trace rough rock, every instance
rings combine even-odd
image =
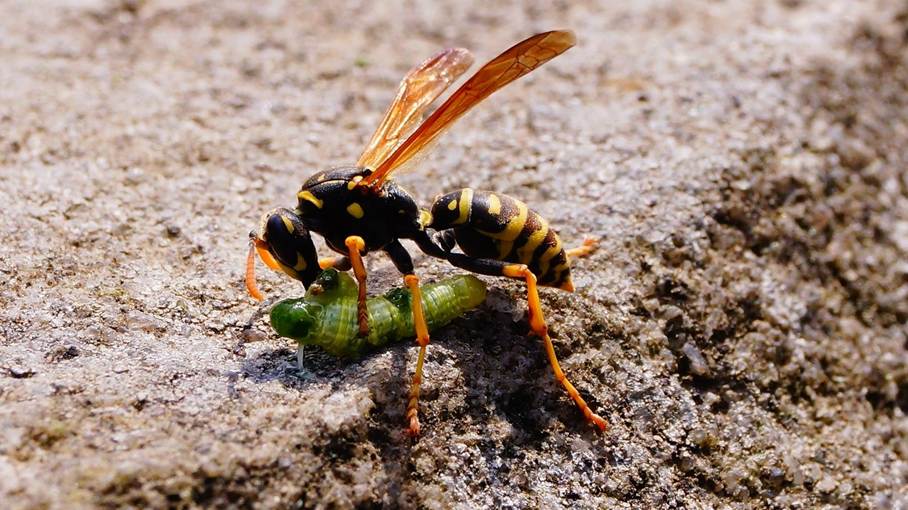
[[[906,1],[572,2],[224,2],[74,0],[0,5],[0,336],[0,499],[11,508],[143,507],[668,508],[904,508],[908,506],[908,7]],[[433,336],[421,406],[424,434],[415,441],[403,434],[406,393],[418,349],[404,344],[352,363],[307,350],[305,375],[297,372],[293,347],[273,335],[241,285],[247,234],[269,208],[292,205],[300,182],[314,171],[354,161],[407,69],[446,44],[469,47],[483,60],[533,32],[559,27],[576,30],[579,46],[489,100],[450,131],[414,172],[399,178],[427,206],[436,193],[467,185],[518,196],[548,218],[568,244],[600,236],[601,250],[574,265],[575,294],[546,290],[542,298],[564,370],[583,395],[612,425],[604,435],[590,428],[556,383],[537,340],[528,336],[521,284],[493,279],[489,303]],[[377,255],[367,260],[375,293],[401,283],[390,262]],[[298,296],[302,288],[285,278],[262,272],[261,286],[268,297]],[[455,270],[417,255],[418,272],[427,281]]]

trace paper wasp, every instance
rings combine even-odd
[[[479,274],[523,279],[526,283],[530,328],[542,341],[556,377],[589,421],[604,431],[607,421],[593,413],[561,370],[543,316],[537,284],[573,291],[568,257],[592,251],[592,244],[566,251],[556,233],[544,219],[519,200],[497,193],[464,189],[438,197],[429,210],[421,209],[409,194],[388,177],[433,141],[467,111],[500,88],[525,75],[572,47],[576,40],[570,31],[551,31],[528,37],[483,66],[417,127],[417,123],[433,101],[473,63],[471,52],[459,48],[445,49],[410,71],[400,84],[397,95],[355,166],[336,168],[313,175],[300,187],[296,209],[277,208],[263,216],[259,233],[251,232],[246,281],[250,294],[261,300],[254,279],[254,260],[256,251],[265,264],[298,280],[308,287],[323,268],[352,269],[358,283],[358,326],[360,335],[368,335],[369,321],[366,305],[366,273],[361,256],[374,251],[384,251],[402,274],[413,298],[413,320],[420,349],[409,395],[407,413],[410,434],[419,434],[418,399],[426,350],[429,340],[418,281],[411,258],[399,240],[410,239],[426,254],[446,260],[454,266]],[[335,258],[318,259],[309,231],[322,235],[330,248],[344,256]]]

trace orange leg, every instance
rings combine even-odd
[[[584,240],[582,245],[578,247],[566,250],[565,252],[569,258],[572,257],[581,257],[586,256],[590,254],[595,251],[598,247],[598,239],[594,238],[588,238]]]
[[[350,259],[347,257],[320,257],[318,261],[319,267],[323,270],[331,268],[337,269],[339,271],[346,271],[352,268]]]
[[[350,236],[345,239],[345,244],[349,251],[349,258],[359,287],[358,300],[358,318],[359,332],[360,336],[366,336],[369,330],[366,303],[366,273],[360,253],[365,247],[364,240],[358,236]]]
[[[548,333],[540,301],[536,282],[537,278],[527,266],[522,264],[512,264],[504,267],[503,274],[508,277],[524,279],[527,287],[527,297],[529,312],[529,321],[532,331],[543,340],[546,352],[557,381],[561,383],[564,388],[580,409],[588,421],[592,423],[603,431],[607,428],[607,421],[592,411],[574,387],[568,380],[561,369],[551,340]]]
[[[418,402],[424,362],[427,348],[430,339],[424,315],[418,276],[412,274],[404,275],[404,281],[411,292],[411,305],[413,312],[413,319],[416,335],[416,339],[420,347],[415,371],[410,390],[407,410],[406,414],[409,422],[408,433],[413,437],[418,436],[420,432],[420,426],[418,418]]]

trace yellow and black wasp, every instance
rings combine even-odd
[[[336,168],[313,175],[301,186],[296,209],[279,208],[263,215],[259,232],[251,232],[246,281],[250,294],[261,300],[254,278],[254,261],[256,251],[265,264],[300,281],[308,288],[323,268],[353,269],[358,285],[358,325],[361,336],[369,333],[369,319],[366,306],[366,273],[361,256],[374,251],[384,251],[403,275],[405,283],[412,293],[414,323],[420,348],[406,411],[411,435],[419,434],[418,399],[426,350],[429,340],[419,286],[410,255],[399,240],[410,239],[424,252],[473,273],[522,279],[527,285],[530,328],[543,342],[556,377],[589,421],[604,431],[607,421],[593,413],[559,367],[540,304],[537,284],[572,291],[569,257],[587,253],[593,249],[591,242],[576,250],[565,250],[557,234],[544,219],[519,200],[497,193],[464,189],[438,197],[430,210],[421,209],[409,193],[389,179],[393,172],[432,142],[457,119],[495,91],[525,75],[572,47],[576,41],[571,31],[550,31],[527,38],[484,65],[416,128],[416,124],[434,100],[473,63],[471,52],[458,48],[443,50],[409,72],[401,83],[395,99],[355,166]],[[309,233],[321,234],[330,248],[344,256],[319,260]]]

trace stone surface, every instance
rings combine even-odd
[[[908,172],[908,3],[902,1],[580,2],[403,2],[195,2],[146,0],[0,4],[0,320],[0,499],[11,508],[230,506],[259,508],[385,506],[436,508],[907,507],[908,503]],[[307,349],[307,374],[297,374],[293,347],[272,335],[241,285],[247,235],[268,208],[291,205],[301,180],[318,169],[354,162],[406,70],[442,46],[462,44],[484,60],[531,33],[557,27],[575,29],[579,46],[483,104],[441,140],[416,171],[399,178],[426,206],[437,192],[468,185],[515,195],[544,214],[570,245],[589,235],[602,237],[601,251],[574,264],[576,294],[545,290],[543,300],[565,371],[589,402],[612,423],[606,435],[592,431],[556,384],[537,340],[528,337],[521,284],[491,279],[490,303],[435,335],[429,351],[422,403],[423,436],[414,441],[404,435],[405,399],[417,348],[405,344],[350,364]],[[401,284],[386,258],[368,258],[373,291]],[[288,279],[262,271],[260,284],[268,297],[296,296],[302,289]],[[425,280],[455,272],[437,261],[415,257]]]

